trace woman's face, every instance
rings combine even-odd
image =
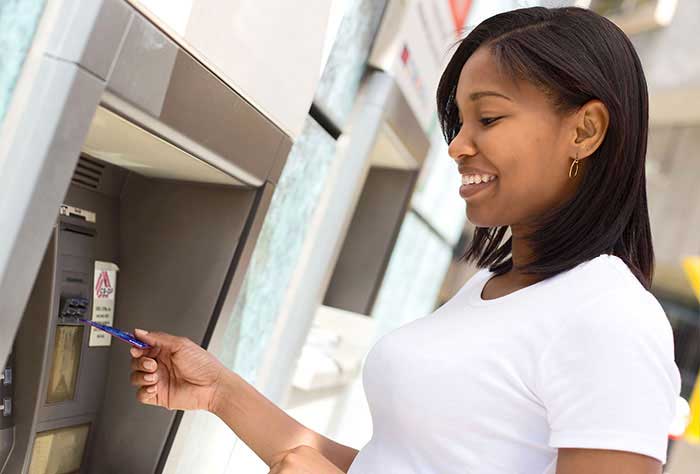
[[[561,203],[574,192],[581,175],[580,169],[576,180],[568,176],[573,157],[571,145],[576,129],[573,119],[556,113],[544,94],[529,82],[514,80],[501,74],[489,50],[483,46],[475,51],[463,67],[459,80],[456,95],[462,125],[460,131],[449,146],[449,154],[457,163],[461,176],[479,174],[495,175],[496,179],[463,194],[465,187],[459,192],[467,201],[467,217],[475,226],[486,227],[525,224],[545,211]]]

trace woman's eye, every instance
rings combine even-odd
[[[501,117],[495,117],[491,118],[485,117],[478,120],[485,126],[489,126]]]

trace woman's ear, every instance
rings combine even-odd
[[[605,104],[601,101],[597,99],[592,99],[581,106],[576,114],[574,139],[572,145],[573,152],[571,156],[578,154],[578,158],[581,159],[591,155],[600,145],[604,139],[609,123],[609,113]]]

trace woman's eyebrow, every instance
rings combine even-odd
[[[500,93],[493,91],[478,91],[470,94],[469,97],[470,100],[475,101],[483,97],[488,96],[495,96],[503,98],[507,100],[512,101],[512,99]]]
[[[512,99],[501,93],[488,90],[483,91],[479,91],[473,92],[468,96],[470,100],[475,101],[480,99],[486,96],[493,96],[503,98],[507,100],[512,102]],[[456,99],[455,104],[461,121],[461,110],[459,106],[459,103]]]

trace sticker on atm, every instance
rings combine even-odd
[[[100,324],[93,321],[90,321],[83,318],[78,318],[78,320],[95,328],[105,332],[113,336],[138,348],[145,349],[151,348],[150,345],[139,340],[132,334],[128,332],[124,331],[118,329],[113,327]]]
[[[114,317],[117,273],[119,269],[117,265],[111,262],[95,261],[93,290],[92,301],[92,315],[91,320],[105,326],[112,326]],[[90,332],[89,343],[89,347],[107,346],[111,345],[111,338],[110,334],[91,328]]]

